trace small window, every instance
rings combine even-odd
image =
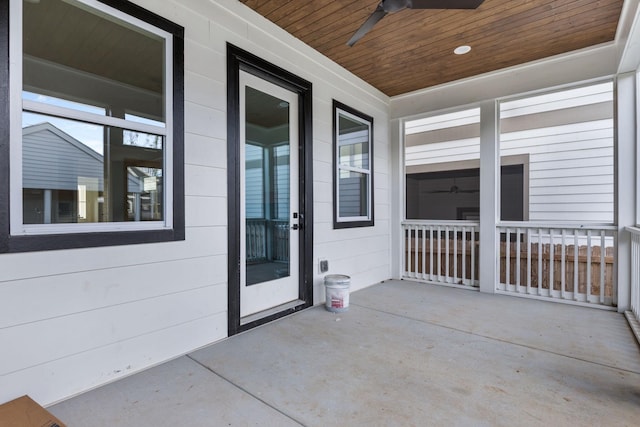
[[[366,226],[373,226],[374,222],[373,203],[373,118],[351,108],[334,100],[333,104],[334,116],[333,128],[334,148],[334,228],[342,228]]]
[[[182,63],[183,28],[125,1],[110,1],[108,5],[92,0],[49,0],[38,2],[11,1],[10,56],[23,58],[10,65],[11,110],[10,185],[0,187],[0,196],[9,192],[10,224],[0,223],[0,233],[10,233],[14,242],[30,240],[13,248],[0,248],[0,252],[177,240],[184,239]],[[5,197],[0,197],[0,209],[7,210],[8,206],[2,203]],[[54,236],[76,234],[77,238],[71,239]]]

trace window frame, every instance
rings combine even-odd
[[[333,178],[333,229],[374,226],[374,155],[373,118],[334,99],[333,102]],[[339,115],[342,113],[349,118],[359,121],[368,126],[369,168],[348,167],[340,165],[339,156]],[[367,207],[368,215],[364,216],[356,216],[346,217],[340,216],[340,190],[339,186],[340,182],[339,176],[342,169],[367,175]]]
[[[0,253],[34,251],[132,244],[184,240],[184,28],[141,7],[124,0],[78,0],[83,4],[143,29],[162,36],[166,40],[165,51],[165,126],[161,127],[113,117],[96,115],[71,109],[22,100],[22,1],[11,0],[0,6],[0,98],[6,101],[0,103]],[[23,223],[22,212],[22,111],[29,111],[78,120],[89,123],[120,127],[125,129],[162,135],[165,140],[163,148],[165,187],[163,220],[146,222],[124,222],[77,224],[54,224],[34,227]],[[11,26],[12,21],[19,24]]]

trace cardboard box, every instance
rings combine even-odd
[[[26,395],[1,405],[0,406],[0,427],[65,427],[65,425],[48,411]]]

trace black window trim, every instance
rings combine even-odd
[[[185,240],[184,187],[184,28],[160,16],[126,0],[97,0],[104,4],[172,34],[173,42],[173,168],[171,172],[173,181],[173,225],[171,229],[97,232],[10,236],[10,108],[9,93],[10,89],[9,74],[9,2],[0,2],[0,100],[0,145],[0,253],[10,253],[109,246]]]
[[[249,52],[227,42],[227,158],[228,228],[227,232],[228,258],[228,335],[231,336],[309,307],[313,306],[313,226],[314,222],[313,199],[313,96],[312,83]],[[240,324],[240,214],[240,196],[236,189],[241,176],[238,166],[240,151],[239,143],[240,125],[238,112],[240,88],[239,73],[242,70],[299,94],[299,141],[305,145],[304,154],[299,157],[300,184],[299,189],[300,220],[301,232],[299,233],[301,254],[298,267],[300,272],[299,299],[305,303],[245,324]]]
[[[334,99],[332,108],[333,116],[333,148],[332,152],[333,160],[333,228],[337,229],[374,226],[374,213],[375,209],[374,198],[374,146],[373,117],[363,113]],[[368,219],[349,221],[338,221],[338,183],[337,175],[338,169],[338,140],[337,136],[338,128],[337,116],[338,110],[344,111],[357,117],[369,123],[370,127],[369,144],[369,154],[370,158],[369,169],[369,173],[370,197],[368,201],[370,214]]]

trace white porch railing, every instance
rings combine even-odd
[[[258,219],[247,219],[246,224],[246,258],[249,263],[263,262],[267,260],[272,261],[289,261],[289,222],[286,220],[269,220],[260,218]]]
[[[264,219],[247,219],[246,224],[246,258],[248,263],[266,260],[267,255],[266,239],[267,233],[267,221]]]
[[[626,227],[626,231],[630,232],[632,241],[631,246],[631,310],[635,318],[636,322],[640,322],[640,228],[632,227]]]
[[[617,242],[617,228],[613,226],[581,226],[562,224],[538,224],[514,222],[499,224],[498,229],[500,246],[498,263],[500,275],[497,291],[502,292],[553,298],[562,300],[611,306],[617,303],[617,290],[615,268],[615,249]]]
[[[479,223],[468,221],[411,221],[402,222],[403,246],[403,277],[415,280],[475,287],[479,286],[478,279],[478,231]]]
[[[288,220],[270,220],[273,234],[272,251],[272,259],[275,261],[289,261],[289,235],[290,225]]]

